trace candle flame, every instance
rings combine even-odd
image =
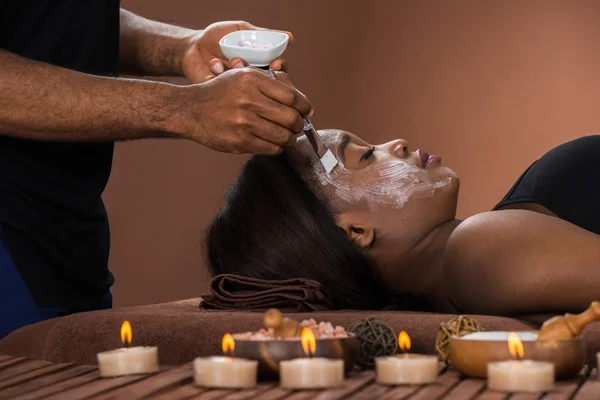
[[[120,331],[122,343],[127,345],[131,344],[132,338],[132,330],[131,325],[129,321],[125,320],[122,325],[121,327],[121,331]]]
[[[314,333],[312,329],[306,327],[302,329],[301,335],[301,339],[302,347],[304,351],[309,357],[316,352],[316,341]]]
[[[401,331],[398,337],[398,343],[400,348],[402,352],[406,352],[410,351],[411,345],[410,337],[409,336],[405,331]]]
[[[224,354],[226,354],[229,352],[233,352],[233,351],[235,347],[235,341],[232,335],[228,333],[223,336],[222,343],[222,349]]]
[[[524,357],[524,350],[522,342],[519,336],[515,332],[510,332],[508,339],[508,345],[510,353],[513,359],[517,359],[522,360]]]

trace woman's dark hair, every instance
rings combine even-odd
[[[379,284],[364,254],[348,238],[344,231],[336,225],[328,208],[313,192],[283,156],[273,157],[255,156],[247,162],[226,195],[222,208],[212,222],[207,232],[204,250],[212,276],[227,273],[262,279],[306,278],[318,281],[323,285],[325,293],[337,308],[364,309],[379,309],[385,304],[386,298],[385,292]]]

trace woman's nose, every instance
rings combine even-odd
[[[395,156],[400,158],[405,157],[408,153],[408,142],[402,139],[397,139],[386,144],[386,146],[389,150],[391,154]]]

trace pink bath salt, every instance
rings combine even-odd
[[[317,339],[347,338],[348,334],[343,327],[338,325],[334,327],[332,323],[323,321],[319,323],[311,318],[312,319],[302,321],[301,324],[303,327],[312,329]],[[234,334],[234,338],[238,339],[263,341],[270,340],[289,340],[296,341],[301,339],[298,337],[288,338],[276,337],[273,328],[266,329],[262,328],[257,332],[250,332]]]
[[[256,333],[253,337],[252,340],[267,340],[272,339],[260,333]]]
[[[334,329],[331,323],[327,322],[321,322],[319,325],[319,332],[324,333],[330,333],[334,331]]]

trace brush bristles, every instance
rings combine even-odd
[[[320,160],[325,169],[327,173],[330,173],[333,169],[338,163],[337,159],[330,150],[327,150],[327,151]]]

